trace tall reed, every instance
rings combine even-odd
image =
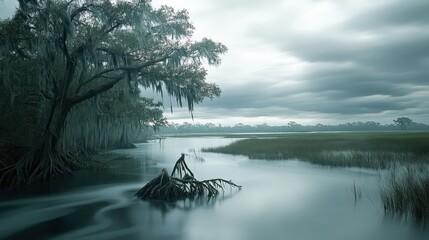
[[[380,195],[384,210],[386,214],[394,216],[400,216],[413,219],[416,222],[425,226],[428,226],[429,220],[429,167],[421,165],[415,166],[400,167],[392,171],[385,185],[381,187]]]

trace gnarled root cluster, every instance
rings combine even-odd
[[[0,169],[0,184],[1,188],[11,189],[11,188],[23,186],[35,182],[48,182],[52,180],[64,177],[72,174],[73,170],[87,166],[84,162],[80,160],[81,156],[79,154],[54,151],[42,151],[38,150],[31,151],[22,157],[19,161],[12,165]]]
[[[145,200],[155,200],[174,201],[186,198],[192,198],[197,196],[201,196],[205,194],[210,198],[215,196],[224,191],[226,187],[241,189],[241,186],[235,184],[231,181],[228,181],[220,178],[200,181],[194,178],[194,175],[187,165],[184,158],[185,154],[183,154],[176,163],[174,167],[171,175],[169,175],[167,170],[163,169],[160,175],[152,180],[148,183],[136,193],[136,196]]]

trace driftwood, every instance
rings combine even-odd
[[[163,169],[160,175],[149,182],[134,195],[144,200],[155,200],[174,201],[187,198],[192,198],[206,194],[209,198],[217,195],[227,187],[234,188],[240,190],[241,186],[235,184],[231,181],[229,181],[219,178],[200,181],[195,178],[193,172],[190,170],[185,161],[185,156],[183,153],[176,163],[170,176],[167,170]]]

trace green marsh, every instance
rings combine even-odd
[[[429,134],[424,132],[357,132],[342,132],[340,133],[300,133],[276,135],[269,135],[249,136],[252,138],[237,141],[229,145],[215,148],[206,148],[204,151],[248,156],[251,159],[284,160],[291,159],[295,159],[325,166],[350,167],[377,168],[375,169],[386,168],[395,163],[406,163],[429,162]]]
[[[404,217],[409,217],[427,226],[429,221],[429,134],[425,132],[333,132],[328,133],[300,133],[272,135],[249,135],[247,139],[237,141],[225,146],[203,149],[203,151],[247,156],[251,159],[282,160],[295,159],[320,165],[334,167],[354,167],[378,169],[390,169],[390,175],[380,190],[380,200],[386,214]]]

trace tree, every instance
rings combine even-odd
[[[400,126],[401,131],[402,130],[406,130],[406,126],[411,124],[414,122],[409,118],[405,117],[401,117],[394,120],[393,121],[396,125]]]
[[[302,126],[302,125],[294,121],[290,121],[288,124],[288,128],[289,126],[290,130],[295,131],[299,131]]]
[[[220,55],[226,52],[226,46],[205,38],[197,42],[191,40],[194,28],[190,22],[186,10],[178,11],[166,6],[156,9],[152,8],[150,0],[120,1],[113,3],[107,0],[20,0],[18,9],[13,18],[0,22],[0,75],[5,86],[11,81],[24,81],[37,82],[39,93],[46,103],[46,119],[42,137],[37,145],[13,166],[1,170],[1,184],[8,186],[17,186],[40,180],[46,180],[67,175],[82,165],[79,159],[62,147],[59,140],[63,132],[65,123],[69,114],[74,107],[110,89],[121,81],[126,81],[131,95],[140,86],[146,88],[150,87],[162,94],[164,88],[169,95],[176,99],[181,107],[186,100],[188,109],[192,113],[194,103],[199,103],[205,98],[212,98],[220,95],[220,89],[214,84],[205,83],[206,70],[202,66],[205,61],[212,65],[217,65],[221,63]],[[30,75],[21,76],[19,72],[12,71],[17,64],[34,68]]]

